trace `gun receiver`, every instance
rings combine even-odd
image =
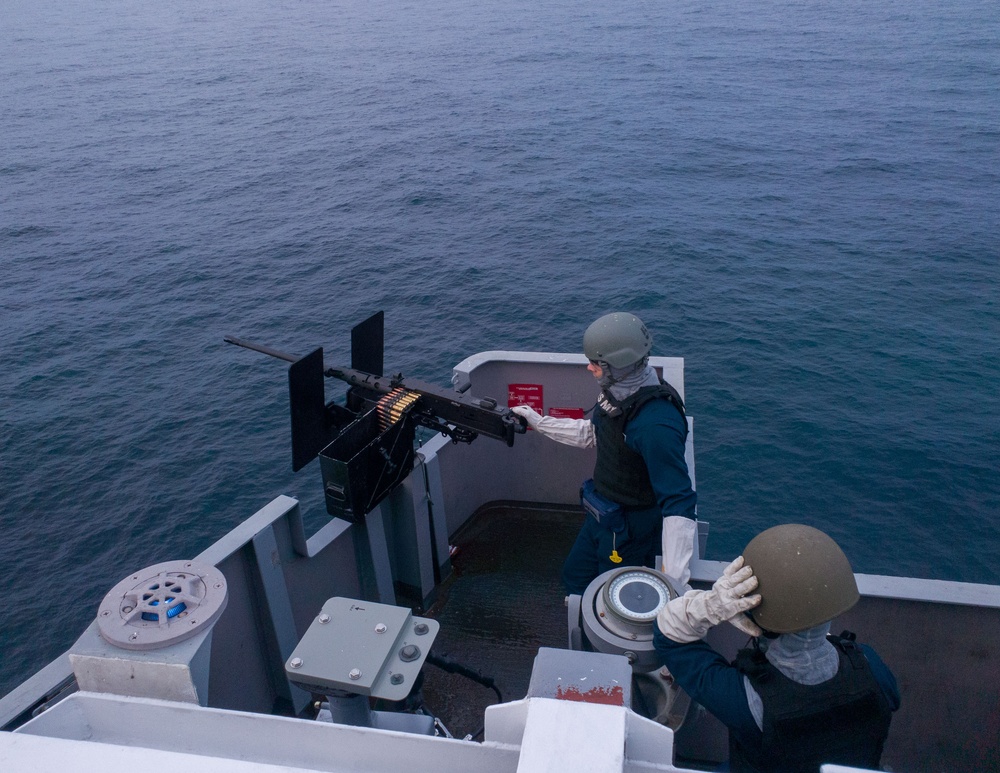
[[[414,460],[415,425],[424,426],[452,438],[452,442],[470,443],[481,434],[513,445],[515,435],[527,431],[523,420],[507,408],[500,408],[495,400],[447,390],[399,375],[385,376],[355,368],[324,366],[322,347],[301,358],[233,336],[225,336],[226,342],[290,362],[289,375],[293,468],[296,472],[319,455],[321,461],[328,513],[356,521],[373,508],[412,471]],[[382,347],[382,315],[381,311],[352,330],[352,364],[361,361],[381,371]],[[349,385],[345,407],[325,400],[324,377],[337,379]]]

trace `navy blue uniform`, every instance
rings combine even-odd
[[[655,504],[639,508],[629,507],[626,515],[627,527],[624,533],[613,533],[588,516],[564,564],[563,580],[568,594],[582,594],[592,580],[600,574],[615,567],[632,565],[651,566],[661,549],[662,518],[673,515],[695,519],[696,495],[692,487],[684,455],[687,430],[686,420],[680,411],[667,399],[653,399],[641,406],[636,414],[625,424],[624,441],[626,447],[640,456],[655,498]],[[621,433],[620,427],[610,421],[598,406],[593,419],[600,461],[602,445],[617,442],[609,433]],[[623,559],[619,564],[610,560],[613,550]]]
[[[763,742],[763,732],[758,726],[750,709],[743,673],[702,640],[689,643],[677,643],[665,636],[654,626],[654,647],[676,682],[693,700],[703,706],[723,723],[737,742],[746,749],[761,750]],[[881,688],[891,710],[895,711],[900,706],[900,695],[895,678],[887,666],[871,648],[865,645],[859,645],[867,661],[875,680]]]

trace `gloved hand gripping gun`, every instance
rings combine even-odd
[[[515,434],[526,432],[526,423],[509,409],[499,407],[496,400],[454,392],[399,375],[382,376],[383,315],[382,311],[352,329],[352,368],[324,366],[322,347],[301,358],[264,346],[227,335],[224,341],[290,362],[289,375],[293,468],[296,472],[319,455],[323,475],[328,513],[353,521],[363,518],[413,470],[415,425],[421,425],[449,436],[453,442],[471,443],[479,434],[498,439],[512,447]],[[325,400],[324,377],[335,378],[350,384],[345,406]]]

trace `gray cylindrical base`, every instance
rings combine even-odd
[[[345,694],[338,695],[328,695],[327,700],[332,722],[339,724],[366,727],[373,727],[372,713],[368,697],[358,694]]]

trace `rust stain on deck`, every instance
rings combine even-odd
[[[565,688],[559,686],[556,691],[556,699],[620,706],[625,704],[622,686],[616,686],[611,688],[599,686],[582,692],[577,686]]]

